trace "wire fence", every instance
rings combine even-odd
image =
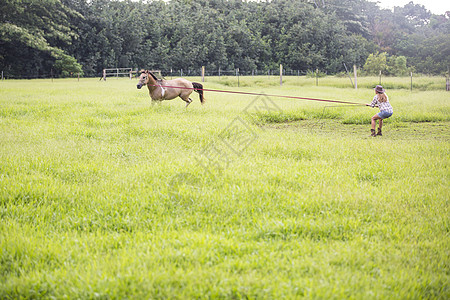
[[[179,69],[163,69],[159,71],[164,79],[171,79],[175,77],[200,77],[204,76],[204,80],[208,77],[235,77],[237,82],[237,86],[239,86],[239,77],[244,76],[248,77],[253,76],[266,76],[273,79],[281,77],[280,74],[281,69],[253,70],[242,70],[238,69],[230,70],[197,68]],[[443,81],[433,82],[423,82],[419,79],[413,79],[412,72],[408,77],[401,79],[402,82],[389,83],[396,77],[385,76],[379,75],[378,79],[376,84],[381,84],[391,89],[395,88],[415,90],[443,90],[450,91],[450,79],[448,76],[442,77]],[[41,72],[37,75],[29,74],[18,75],[10,74],[6,71],[1,71],[1,80],[20,79],[54,79],[67,78],[57,74]],[[319,79],[327,74],[318,70],[311,71],[287,69],[282,69],[282,76],[291,76],[315,78],[315,86],[323,85]],[[126,68],[132,71],[132,77],[129,71],[122,74],[113,73],[108,79],[111,80],[122,78],[136,79],[140,74],[139,70],[143,68]],[[71,74],[70,78],[78,80],[81,78],[97,78],[100,80],[106,80],[103,71],[83,77],[79,74]],[[347,83],[355,88],[356,78],[352,79],[352,74],[347,74],[341,73],[341,77],[347,77],[351,80]],[[418,78],[424,76],[417,74]],[[280,84],[282,83],[280,78]]]
[[[80,78],[85,77],[78,73],[72,75],[68,77],[57,74],[49,73],[29,74],[20,74],[22,75],[9,74],[8,72],[2,71],[1,74],[1,80],[10,80],[25,79],[29,80],[34,79],[52,79],[73,78]],[[85,76],[88,77],[97,77],[95,76]]]
[[[266,75],[267,76],[279,76],[280,74],[279,69],[274,69],[260,70],[256,69],[252,70],[242,70],[238,69],[228,70],[224,70],[220,69],[205,69],[204,77],[205,76],[260,76]],[[202,68],[196,68],[194,69],[166,69],[161,70],[163,76],[177,76],[181,77],[186,76],[202,76]],[[284,69],[282,75],[291,76],[302,76],[306,75],[309,71],[300,70],[296,70]]]
[[[205,76],[219,76],[217,77],[226,76],[279,76],[281,72],[277,69],[261,70],[241,70],[237,69],[231,70],[224,70],[220,69],[210,70],[206,69],[204,75]],[[36,75],[24,74],[19,75],[11,74],[5,71],[2,71],[1,80],[14,79],[35,79],[68,78],[57,74],[42,72]],[[165,77],[179,77],[202,76],[202,68],[184,69],[180,68],[178,69],[165,69],[161,70],[161,74]],[[289,76],[305,76],[309,72],[302,70],[284,70],[282,75]],[[83,77],[88,78],[100,78],[104,76],[103,71],[94,74],[90,74],[86,76],[82,76],[78,74],[71,74],[71,78]],[[121,73],[113,73],[108,73],[108,77],[129,77],[129,72]],[[139,72],[140,68],[132,68],[133,76],[139,76]]]
[[[143,68],[126,68],[132,70],[132,77],[129,72],[121,73],[108,73],[106,77],[103,71],[94,74],[84,75],[76,74],[72,74],[68,77],[56,74],[43,72],[36,75],[24,74],[19,75],[11,74],[5,71],[2,71],[1,76],[1,80],[16,79],[47,79],[70,78],[97,78],[102,79],[116,77],[116,78],[133,77],[139,77],[139,70]],[[241,70],[237,69],[231,70],[224,70],[220,69],[206,69],[203,75],[206,77],[239,76],[280,76],[280,72],[278,69],[258,70]],[[164,78],[181,77],[198,77],[202,76],[202,68],[181,69],[162,69],[161,74]],[[308,71],[298,70],[283,70],[282,76],[304,76],[308,74]]]

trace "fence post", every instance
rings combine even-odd
[[[355,83],[355,89],[357,89],[357,66],[355,65],[353,66],[354,70],[354,75],[355,79],[354,77],[355,81],[354,79]]]
[[[236,69],[236,73],[238,80],[238,88],[240,86],[239,75],[239,68]]]
[[[106,81],[106,69],[103,69],[103,80]]]
[[[180,77],[183,77],[183,69],[181,69],[180,72]]]
[[[2,82],[4,79],[4,73],[3,70],[1,74],[2,74],[1,77]]]
[[[282,86],[282,81],[283,71],[283,67],[281,63],[280,66],[280,86]]]
[[[206,81],[205,80],[204,78],[205,76],[205,66],[202,66],[201,72],[202,82]]]
[[[450,73],[450,66],[447,67],[446,80],[446,91],[450,91],[450,77],[449,79]]]
[[[380,69],[379,74],[379,85],[381,85],[381,80],[382,72]]]
[[[411,82],[409,83],[411,83],[410,88],[411,92],[413,88],[413,73],[411,72],[410,74],[411,78]]]
[[[316,86],[318,86],[318,70],[317,68],[315,74],[316,72]]]

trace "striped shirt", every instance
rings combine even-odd
[[[387,95],[386,94],[387,101],[385,102],[380,102],[378,99],[378,95],[375,95],[372,102],[371,101],[370,107],[375,108],[373,107],[378,106],[380,109],[380,111],[385,111],[391,113],[393,113],[393,109],[389,102],[389,99]]]

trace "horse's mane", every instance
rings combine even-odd
[[[159,80],[153,73],[149,71],[148,73],[152,76],[155,81],[158,81]]]

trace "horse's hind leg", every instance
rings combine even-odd
[[[186,91],[182,91],[179,95],[179,96],[182,100],[186,102],[186,107],[185,105],[186,109],[193,100],[189,97],[192,92],[191,90],[188,91],[184,90]]]
[[[187,97],[187,99],[183,99],[182,97],[183,101],[187,102],[186,103],[186,106],[185,107],[186,109],[193,100],[191,98]]]

